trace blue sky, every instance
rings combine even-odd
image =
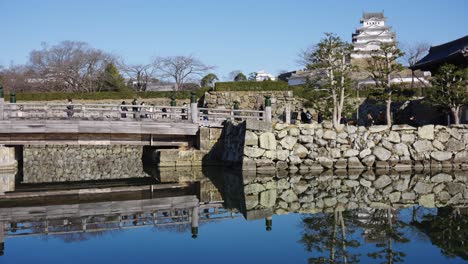
[[[363,11],[384,11],[400,42],[407,43],[426,41],[435,45],[461,37],[468,34],[468,0],[329,0],[325,1],[297,0],[282,1],[278,0],[235,1],[209,0],[187,1],[179,0],[113,0],[109,1],[87,0],[74,1],[52,0],[31,1],[21,0],[0,0],[0,10],[2,25],[0,44],[0,65],[21,64],[27,62],[29,51],[40,48],[41,42],[55,44],[63,40],[85,41],[95,47],[121,56],[130,63],[148,63],[153,56],[187,55],[192,54],[207,64],[217,66],[215,71],[221,78],[233,70],[241,70],[246,73],[263,69],[275,74],[281,70],[293,70],[299,68],[296,61],[299,51],[319,41],[324,32],[333,32],[351,42],[351,34],[358,25]]]

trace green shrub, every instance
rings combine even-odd
[[[118,92],[106,92],[84,93],[56,92],[32,93],[27,93],[21,92],[16,94],[17,101],[40,101],[65,100],[69,99],[80,100],[100,100],[111,99],[115,100],[126,99],[130,99],[135,97],[148,99],[149,98],[171,98],[174,94],[176,99],[190,99],[191,95],[191,91],[186,91],[188,90],[174,92],[172,91],[166,91],[158,92],[154,91],[150,92],[135,92],[131,90],[126,89]],[[203,96],[205,92],[211,88],[201,88],[194,91],[198,99]],[[5,101],[9,102],[10,98],[10,94],[5,94]]]
[[[287,90],[291,89],[286,82],[280,81],[264,81],[260,82],[252,81],[244,81],[240,82],[217,82],[215,85],[215,91],[268,91]]]

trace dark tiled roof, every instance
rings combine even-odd
[[[468,35],[464,36],[464,37],[436,46],[431,47],[428,54],[418,62],[411,68],[415,69],[428,70],[432,70],[436,68],[440,65],[444,63],[450,63],[467,66],[468,62]]]
[[[363,20],[367,20],[373,18],[381,19],[385,19],[384,14],[383,12],[372,12],[370,13],[363,13],[363,17],[362,18]]]

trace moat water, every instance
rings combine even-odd
[[[57,183],[45,181],[41,183],[17,183],[17,193],[69,190],[74,185],[76,189],[94,187],[138,187],[140,190],[100,193],[76,192],[60,196],[0,200],[0,223],[3,230],[3,249],[0,263],[128,263],[147,262],[170,263],[468,263],[468,173],[456,171],[385,172],[363,171],[304,173],[273,172],[260,174],[242,172],[224,168],[204,169],[187,168],[174,171],[145,170],[148,177],[123,180]],[[181,184],[178,188],[161,190],[156,187],[170,184]],[[151,185],[155,188],[152,193],[145,187]]]

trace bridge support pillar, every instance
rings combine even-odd
[[[191,230],[192,232],[192,238],[197,238],[198,234],[199,216],[199,207],[197,206],[192,209],[191,227],[192,226]]]
[[[15,182],[16,178],[17,162],[15,156],[15,147],[7,147],[0,144],[0,195],[2,195],[6,192],[15,191]]]
[[[198,110],[197,103],[193,103],[193,101],[190,105],[191,115],[192,123],[198,123]]]

